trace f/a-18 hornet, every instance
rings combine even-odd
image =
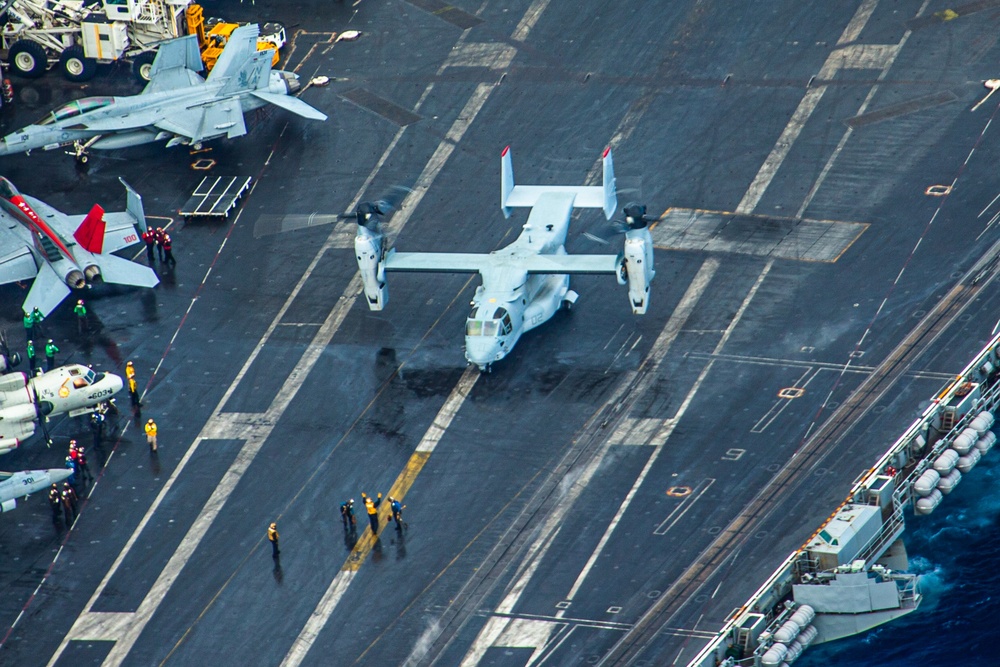
[[[67,215],[35,198],[21,194],[8,179],[0,177],[0,285],[35,278],[22,306],[25,313],[30,313],[37,307],[46,316],[58,306],[73,289],[82,289],[99,277],[105,282],[153,288],[159,281],[153,270],[109,253],[139,242],[141,233],[147,231],[141,197],[123,180],[127,193],[126,212],[105,213],[102,207],[95,204],[87,215]]]
[[[151,67],[150,81],[140,95],[119,97],[105,96],[84,98],[67,103],[48,114],[40,121],[6,136],[0,143],[0,156],[41,148],[48,150],[70,145],[79,161],[86,162],[88,149],[112,150],[164,140],[167,146],[183,144],[199,147],[205,141],[221,137],[234,138],[248,133],[243,114],[271,103],[310,119],[325,120],[327,116],[290,94],[300,90],[298,76],[291,72],[271,70],[273,50],[257,51],[258,25],[252,24],[235,29],[207,80],[197,74],[204,69],[195,34],[162,43]]]
[[[39,376],[30,376],[20,372],[0,376],[0,456],[15,449],[35,432],[36,423],[42,423],[50,417],[65,413],[72,417],[93,412],[97,405],[108,401],[124,387],[122,378],[114,374],[97,372],[83,365],[73,364],[54,369]]]
[[[518,238],[505,248],[487,254],[403,252],[388,249],[378,218],[391,207],[388,202],[364,202],[356,212],[358,226],[355,241],[356,257],[363,281],[366,301],[371,311],[383,310],[388,300],[386,271],[437,272],[479,272],[483,281],[475,292],[466,325],[465,354],[468,361],[486,372],[492,364],[508,355],[523,333],[549,320],[560,307],[569,307],[579,296],[569,288],[569,274],[615,274],[620,285],[628,285],[628,295],[633,314],[646,313],[650,283],[654,277],[653,248],[644,206],[632,205],[625,208],[625,221],[620,229],[625,237],[623,251],[617,255],[567,255],[565,244],[573,208],[601,208],[609,221],[618,207],[611,151],[607,148],[603,155],[603,186],[515,186],[509,146],[502,151],[501,174],[501,208],[508,218],[513,207],[531,207],[530,214]]]

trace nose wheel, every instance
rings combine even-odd
[[[66,151],[67,154],[73,156],[78,167],[85,167],[88,165],[90,157],[89,152],[90,147],[100,138],[100,135],[88,139],[86,142],[76,141],[73,142],[71,151]]]

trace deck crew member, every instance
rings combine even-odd
[[[145,432],[147,436],[147,441],[152,452],[157,452],[157,425],[151,417],[145,425]]]
[[[78,329],[78,333],[82,334],[88,329],[87,316],[87,309],[82,299],[79,299],[73,311],[77,318]]]
[[[361,493],[369,520],[371,529],[373,536],[377,536],[379,523],[377,511],[377,504],[369,497],[365,493]]]
[[[58,523],[62,510],[62,503],[61,494],[56,483],[53,483],[49,491],[48,495],[54,523]]]
[[[126,365],[126,373],[128,385],[128,389],[132,405],[134,408],[139,407],[140,404],[137,389],[137,383],[135,379],[135,373],[134,366],[132,361],[128,361]]]
[[[342,518],[344,529],[347,530],[349,524],[352,529],[356,527],[356,521],[353,507],[354,503],[354,499],[352,498],[340,504],[340,510]]]
[[[276,523],[272,522],[269,527],[267,533],[267,537],[271,544],[272,548],[272,557],[277,559],[280,553],[279,544],[279,534],[276,528]]]
[[[167,265],[176,266],[176,261],[172,254],[172,241],[170,235],[165,233],[163,237],[162,245],[165,256],[164,263]]]
[[[146,247],[146,252],[148,263],[152,266],[155,262],[154,245],[155,247],[156,238],[154,230],[149,228],[144,232],[142,233],[141,237]]]
[[[388,499],[389,500],[392,513],[392,518],[395,522],[397,531],[401,531],[403,527],[402,515],[402,511],[406,506],[401,504],[400,501],[390,496]]]
[[[160,262],[164,262],[164,257],[163,244],[166,233],[162,227],[157,227],[154,232],[154,236],[158,257]]]
[[[60,349],[54,344],[53,339],[49,339],[45,347],[46,371],[52,371],[55,367],[55,355]]]
[[[77,515],[77,496],[74,490],[68,482],[64,482],[63,488],[60,495],[63,506],[64,517],[67,527],[71,526]]]
[[[35,371],[37,362],[36,352],[34,344],[32,340],[28,340],[26,348],[26,355],[28,359],[30,372],[33,376]]]

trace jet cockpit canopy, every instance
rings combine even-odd
[[[72,101],[65,104],[57,108],[49,113],[36,124],[41,125],[48,125],[56,122],[65,120],[109,105],[114,102],[114,98],[110,96],[95,96]]]

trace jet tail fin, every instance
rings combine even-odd
[[[166,70],[176,68],[185,68],[197,73],[204,69],[196,35],[188,35],[183,37],[165,42],[159,45],[157,52],[150,71],[150,79],[154,78],[158,74]]]
[[[134,218],[136,226],[142,234],[148,230],[144,214],[144,210],[141,197],[123,178],[119,177],[119,179],[126,189],[127,198],[126,205],[126,212]]]
[[[154,287],[159,283],[159,279],[151,268],[137,264],[127,259],[113,255],[102,255],[98,260],[102,279],[108,283],[120,284],[144,287]]]
[[[254,90],[267,87],[269,83],[273,50],[257,51],[257,38],[259,34],[259,27],[255,24],[238,27],[231,34],[222,52],[207,79],[208,83],[228,79],[220,91],[221,96],[244,90]]]
[[[73,235],[76,240],[83,248],[92,253],[99,254],[102,252],[105,233],[104,209],[99,204],[95,204],[76,230]]]

